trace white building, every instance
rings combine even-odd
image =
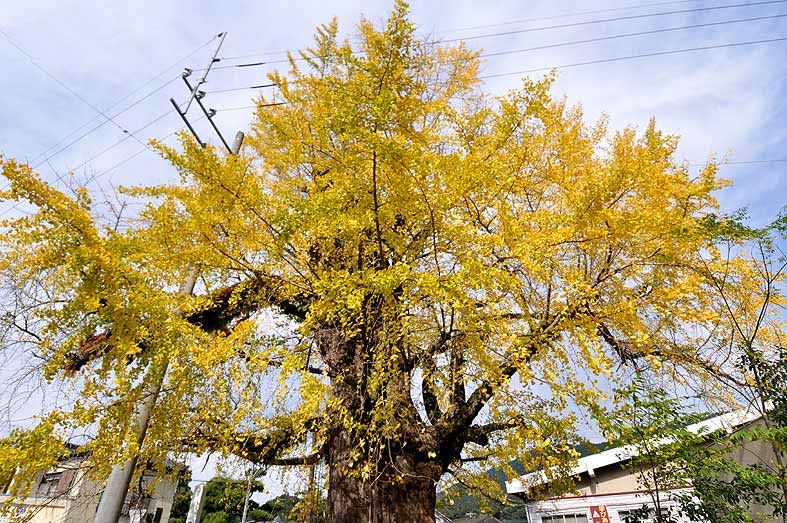
[[[102,492],[103,484],[95,482],[87,476],[88,459],[86,455],[75,455],[60,462],[57,467],[36,477],[31,492],[26,498],[17,500],[15,507],[15,516],[20,516],[28,523],[92,523]],[[152,471],[145,471],[142,476],[142,481],[132,488],[122,510],[121,523],[168,523],[178,481],[166,478],[154,483],[155,475]],[[8,499],[8,485],[3,485],[0,503]],[[0,521],[13,521],[13,518],[0,516]]]
[[[576,467],[570,473],[577,478],[575,493],[546,499],[534,500],[528,497],[528,489],[545,483],[547,479],[542,470],[527,474],[506,484],[507,492],[524,500],[528,505],[527,513],[529,523],[624,523],[625,514],[645,506],[655,507],[653,496],[657,495],[663,511],[674,511],[679,502],[675,499],[677,495],[691,493],[692,486],[654,492],[644,488],[637,472],[625,466],[636,453],[636,448],[628,446],[615,448],[580,458]],[[728,433],[762,423],[761,415],[753,410],[742,410],[715,417],[687,427],[687,429],[696,433],[712,433],[722,429]],[[768,448],[752,448],[765,443],[753,442],[738,450],[733,457],[740,463],[747,464],[770,459],[773,450]],[[767,507],[749,506],[752,514],[768,513]]]

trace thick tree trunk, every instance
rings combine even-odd
[[[356,474],[351,461],[352,444],[348,433],[338,431],[329,437],[328,448],[329,484],[328,501],[332,523],[435,523],[436,484],[441,472],[440,466],[432,462],[419,462],[414,455],[404,454],[390,458],[380,463],[380,470],[376,476],[363,480]]]

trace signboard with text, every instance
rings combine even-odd
[[[607,509],[605,505],[600,505],[598,506],[591,506],[589,507],[592,520],[592,523],[609,523],[609,517]]]

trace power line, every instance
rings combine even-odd
[[[774,15],[730,20],[666,28],[608,36],[551,44],[519,49],[486,53],[481,54],[480,57],[486,58],[552,48],[569,46],[625,38],[677,31],[682,30],[725,25],[739,23],[772,19],[787,17],[787,13]]]
[[[70,169],[71,171],[75,171],[86,165],[88,163],[104,154],[122,143],[128,139],[128,136],[125,136],[91,156],[76,166]],[[146,123],[134,131],[134,134],[142,131],[161,120],[173,112],[171,108],[167,111]]]
[[[278,86],[279,84],[274,82],[274,83],[263,84],[259,85],[239,87],[233,88],[220,89],[208,91],[207,94],[230,92],[246,90],[250,90],[259,89]]]
[[[509,72],[486,75],[477,77],[480,79],[488,79],[521,74],[567,68],[636,59],[700,51],[768,43],[787,41],[787,37],[723,44],[672,50],[617,57],[558,65],[547,67],[542,67]]]
[[[32,166],[32,169],[36,169],[64,150],[70,147],[98,129],[103,126],[106,122],[102,122],[85,133],[70,142],[53,153],[40,162]],[[119,140],[110,145],[84,162],[73,168],[72,171],[83,166],[88,162],[105,153],[129,138],[131,134],[126,134]],[[172,79],[162,86],[140,99],[130,105],[114,115],[116,116],[125,112],[170,84]],[[141,127],[133,131],[135,135],[161,119],[172,111],[169,110],[161,115],[146,123]],[[0,190],[4,190],[11,186],[6,183]]]
[[[117,168],[135,158],[146,151],[147,147],[140,149],[92,177],[92,182],[108,174]],[[167,139],[179,132],[185,129],[185,127],[181,127],[161,137],[157,138],[159,142]],[[1,218],[14,210],[18,210],[22,202],[19,202],[0,213]],[[140,130],[157,121],[173,111],[169,110],[141,128]],[[56,176],[54,183],[61,181],[65,175],[61,174]],[[205,116],[201,116],[193,120],[196,122],[202,120]],[[23,211],[27,215],[32,214]],[[85,161],[80,167],[87,163]],[[117,145],[120,141],[112,145]],[[101,154],[106,151],[103,151],[96,156]]]
[[[751,7],[763,5],[780,4],[787,2],[787,0],[768,0],[765,1],[698,8],[668,11],[656,13],[633,15],[560,24],[492,33],[477,35],[461,38],[456,38],[439,40],[435,43],[447,43],[472,40],[532,32],[583,26],[612,22],[623,21],[647,18],[665,16],[676,14],[685,14],[710,11],[743,7]]]
[[[108,121],[103,121],[56,150],[50,154],[45,155],[45,158],[33,166],[34,169],[45,163],[50,159],[73,146],[105,125]],[[180,78],[179,74],[178,76],[169,80],[144,96],[140,98],[123,109],[114,114],[113,118],[123,114],[165,88]],[[137,132],[135,130],[132,134]]]
[[[742,165],[759,164],[780,163],[787,162],[787,159],[764,159],[762,160],[735,161],[722,162],[718,165]],[[700,164],[694,164],[699,166]],[[702,166],[706,164],[701,164]]]
[[[130,155],[108,168],[93,176],[92,179],[94,181],[108,174],[113,171],[118,167],[124,164],[143,153],[146,149],[141,149]],[[180,132],[187,128],[183,126],[163,136],[156,139],[158,141],[163,141]],[[198,122],[206,117],[203,115],[194,119],[193,122]]]
[[[181,62],[189,58],[214,41],[218,37],[214,38],[199,46],[187,55],[163,69],[157,74],[108,107],[110,109],[118,105],[163,75]],[[54,147],[51,147],[33,159],[34,161],[42,156],[47,156],[41,161],[31,167],[35,170],[53,157],[68,149],[105,125],[107,121],[105,120],[51,153],[47,154]],[[115,142],[86,161],[78,165],[75,169],[82,167],[89,161],[105,153],[137,133],[160,120],[172,111],[167,111],[167,113],[155,118],[129,134],[125,134],[123,138]],[[113,115],[113,119],[128,111],[162,90],[181,77],[178,75],[165,82],[119,111]],[[96,116],[67,135],[54,145],[62,143],[65,139],[97,119]],[[6,184],[1,190],[7,189],[11,184]]]
[[[108,111],[116,107],[153,82],[164,76],[167,72],[186,60],[192,57],[204,48],[212,43],[218,37],[214,36],[212,39],[200,45],[189,53],[178,60],[172,63],[124,96],[108,106],[106,110]],[[56,148],[66,140],[73,135],[86,127],[96,120],[98,116],[92,118],[80,126],[71,131],[57,142],[34,157],[30,162],[34,162],[46,155],[51,151]],[[120,112],[115,114],[114,117],[120,114],[137,104],[133,104]],[[162,88],[176,80],[179,76],[168,81]],[[158,92],[158,88],[153,92]]]
[[[515,20],[490,24],[472,26],[439,31],[438,34],[443,34],[481,29],[539,21],[568,18],[587,15],[621,11],[678,4],[695,3],[701,0],[675,0],[671,1],[657,2],[637,5],[621,6],[621,7],[581,11],[573,13],[565,13],[557,15],[548,15]]]
[[[223,108],[218,110],[218,112],[225,112],[241,110],[245,110],[255,108],[261,108],[277,106],[285,105],[289,105],[289,102],[273,102],[269,103],[255,105],[250,105],[244,106]]]
[[[787,14],[773,15],[713,22],[666,28],[616,35],[558,43],[519,49],[480,54],[480,56],[486,58],[520,53],[544,49],[591,43],[610,40],[699,28],[726,25],[730,24],[766,20],[787,17]],[[112,116],[116,117],[124,113],[167,86],[179,78],[179,75],[165,83]],[[47,160],[72,146],[107,123],[103,122],[48,156]],[[212,93],[219,93],[272,87],[277,86],[276,82],[245,87],[221,89],[210,91]],[[252,64],[242,64],[223,67],[241,67],[264,64],[264,61]],[[45,163],[46,159],[32,167],[36,168]]]
[[[115,121],[103,111],[87,100],[38,63],[33,57],[11,39],[7,33],[0,29],[0,35],[4,36],[7,41],[28,59],[30,63],[82,102],[114,125],[124,133],[129,134],[129,131]],[[140,145],[145,145],[137,136],[131,135]]]
[[[705,7],[616,17],[536,27],[510,31],[474,35],[466,37],[437,40],[433,43],[448,43],[530,32],[550,30],[619,21],[665,16],[676,14],[684,14],[709,11],[785,3],[787,0],[767,0],[755,2],[732,4]],[[580,12],[573,14],[567,14],[539,17],[482,26],[445,31],[443,33],[513,24],[533,21],[566,18],[586,14],[598,14],[623,10],[693,2],[699,0],[676,0],[678,1],[661,2],[632,6]],[[293,52],[305,51],[306,49],[293,50],[222,57],[221,61],[237,60],[255,57],[277,55]],[[259,62],[255,64],[273,64],[289,62],[289,58]],[[293,57],[297,61],[303,59],[299,57]],[[228,68],[233,66],[222,66],[222,68]]]
[[[576,67],[588,65],[628,60],[665,55],[676,54],[731,47],[779,42],[787,39],[787,38],[775,38],[752,41],[732,43],[664,51],[603,59],[580,62],[551,66],[547,66],[524,70],[479,76],[478,79],[488,79],[526,73]],[[694,28],[766,19],[787,17],[787,13],[760,17],[752,18],[668,28],[581,40],[546,45],[491,53],[480,56],[491,57],[519,53],[536,50],[608,40]],[[277,82],[262,85],[223,89],[210,92],[214,93],[250,90],[277,86]],[[244,106],[225,110],[239,110],[245,108],[251,108],[257,106]]]
[[[557,15],[549,15],[516,20],[505,22],[467,27],[450,29],[439,31],[436,34],[443,34],[502,26],[528,22],[567,18],[592,14],[600,14],[625,10],[640,9],[644,8],[675,4],[693,3],[701,0],[673,0],[671,1],[659,2],[619,7],[576,12],[574,13],[565,13]],[[251,58],[253,57],[276,56],[290,53],[293,50],[284,50],[234,56],[223,57],[222,60],[233,60]],[[288,61],[286,60],[277,60],[277,62]]]
[[[664,51],[574,63],[548,67],[544,67],[482,76],[478,79],[487,79],[547,70],[573,67],[651,57],[740,46],[787,41],[787,37],[689,48]],[[643,33],[661,32],[698,27],[763,19],[783,17],[787,15],[781,14],[771,16],[695,25],[649,31]],[[100,178],[142,153],[146,147],[125,158],[108,169],[95,176],[94,180]],[[226,108],[220,111],[230,111],[286,105],[290,102],[274,102],[265,104]],[[783,162],[787,161],[782,159],[768,159],[733,162],[725,162],[724,165],[735,165]],[[95,155],[78,166],[82,166],[124,141],[128,137],[124,137]],[[276,86],[276,83],[257,86],[213,91],[214,92],[223,92],[235,90]],[[142,130],[163,118],[172,111],[168,111],[149,122],[135,132]],[[637,35],[638,33],[625,34],[612,37],[604,37],[603,39],[619,38]],[[502,52],[507,54],[532,50],[528,49],[513,50]],[[1,213],[0,217],[17,208],[18,204]],[[586,41],[578,41],[552,45],[572,45],[576,43],[582,43]],[[159,139],[166,139],[182,129],[179,129]],[[63,175],[59,175],[56,181],[61,180]],[[780,2],[765,2],[768,3],[780,3],[786,0],[780,0]],[[195,122],[203,118],[199,117]]]

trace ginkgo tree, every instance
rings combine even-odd
[[[335,21],[317,30],[314,46],[291,58],[287,74],[272,73],[277,98],[261,98],[244,151],[235,157],[182,136],[180,149],[156,145],[180,175],[176,183],[123,189],[146,205],[121,225],[102,216],[87,190],[59,192],[25,165],[3,158],[1,171],[11,183],[3,198],[31,203],[35,213],[3,223],[0,265],[7,294],[24,306],[6,307],[9,329],[42,361],[41,372],[50,381],[74,380],[81,392],[74,404],[53,411],[32,428],[13,432],[0,447],[0,468],[23,479],[57,461],[62,435],[88,428],[93,437],[84,443],[98,476],[137,453],[154,463],[171,454],[212,451],[267,465],[326,464],[329,512],[333,522],[433,522],[437,483],[449,473],[466,484],[479,484],[479,472],[498,466],[512,475],[511,460],[555,471],[574,460],[578,413],[604,403],[604,383],[615,380],[619,366],[631,362],[689,383],[725,374],[718,337],[729,336],[723,307],[708,275],[746,270],[746,259],[722,256],[714,243],[726,223],[718,217],[714,192],[726,185],[711,162],[696,175],[676,156],[677,138],[658,131],[654,123],[611,133],[605,119],[588,126],[580,109],[550,95],[552,76],[528,81],[500,96],[488,94],[479,78],[479,55],[463,46],[419,40],[402,1],[381,27],[362,19],[354,41],[341,41]],[[135,437],[134,414],[157,379],[163,381],[141,449]],[[183,282],[197,276],[194,294],[181,293]],[[27,484],[19,479],[11,487],[20,496]]]

